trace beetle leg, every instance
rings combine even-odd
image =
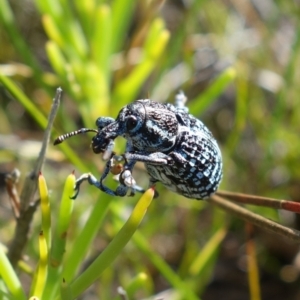
[[[139,153],[126,153],[123,155],[125,160],[127,160],[137,162],[142,162],[147,163],[153,165],[169,165],[174,163],[173,159],[169,156],[161,152],[157,152],[149,154]]]
[[[74,187],[75,193],[72,197],[69,198],[74,199],[76,199],[77,195],[78,196],[81,184],[85,181],[88,181],[89,184],[94,186],[104,192],[110,195],[115,196],[125,196],[129,187],[122,185],[118,186],[117,190],[115,191],[112,190],[102,184],[102,182],[97,180],[95,176],[90,173],[86,173],[82,175],[77,179]]]
[[[188,109],[185,105],[185,104],[187,100],[187,98],[181,89],[176,95],[175,98],[175,107],[179,110],[185,113],[188,113]]]
[[[113,155],[107,162],[99,181],[97,180],[95,176],[90,173],[86,173],[80,176],[76,181],[74,189],[76,193],[70,198],[74,199],[78,196],[81,184],[85,181],[106,193],[113,196],[119,196],[124,197],[130,188],[132,196],[135,192],[144,193],[145,189],[137,185],[132,175],[132,170],[134,166],[137,161],[149,163],[155,165],[163,165],[172,163],[173,159],[167,155],[158,152],[149,155],[130,153],[125,153],[123,156],[125,160],[124,170],[114,178],[120,183],[115,191],[104,185],[104,181],[108,175],[114,163],[114,160],[118,161],[120,156]],[[149,185],[153,187],[154,181],[150,181]],[[156,191],[155,198],[159,195]]]
[[[88,181],[89,184],[94,186],[104,192],[110,195],[115,196],[119,196],[123,197],[127,194],[129,187],[134,195],[134,191],[140,191],[140,187],[136,187],[135,181],[131,174],[131,171],[134,166],[135,161],[130,162],[126,164],[126,169],[119,174],[119,184],[116,190],[114,191],[103,184],[105,179],[108,175],[114,163],[114,157],[118,158],[118,156],[113,155],[106,163],[104,170],[101,176],[99,182],[95,176],[90,173],[86,173],[80,176],[76,181],[74,189],[76,193],[70,198],[74,200],[78,196],[81,184],[85,181]]]
[[[124,181],[124,184],[131,189],[131,195],[129,196],[134,196],[135,192],[137,192],[143,194],[146,190],[140,186],[136,184],[134,178],[133,178],[131,173],[129,170],[125,170],[126,172],[125,171],[122,177],[122,173],[116,176],[113,178],[121,184],[120,180],[121,181]],[[157,180],[150,178],[149,184],[149,188],[154,186],[157,181]],[[157,198],[159,195],[157,191],[155,190],[154,198]],[[122,178],[123,176],[123,179],[119,179]],[[130,173],[130,174],[128,173],[129,171]]]

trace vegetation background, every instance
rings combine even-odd
[[[300,132],[299,78],[300,54],[300,1],[200,0],[147,1],[55,0],[1,0],[0,5],[0,161],[1,180],[0,239],[2,245],[9,245],[16,225],[4,184],[4,174],[15,168],[21,169],[20,191],[26,174],[30,171],[39,153],[44,130],[56,88],[60,85],[65,93],[56,118],[52,137],[84,126],[93,128],[98,116],[116,116],[120,108],[130,102],[142,98],[172,102],[176,92],[182,88],[188,97],[189,110],[209,127],[218,141],[223,153],[224,173],[221,189],[297,201],[300,193],[300,170],[299,166]],[[191,201],[157,186],[161,196],[153,201],[139,229],[126,247],[122,248],[116,260],[99,275],[99,279],[81,295],[81,299],[123,299],[116,288],[121,285],[127,292],[129,299],[143,299],[164,292],[160,299],[249,299],[244,222],[225,213],[202,201]],[[82,271],[103,251],[118,232],[140,197],[112,198],[85,184],[75,204],[69,226],[65,257],[75,255],[83,231],[88,240],[84,256],[73,277]],[[260,277],[259,284],[262,299],[300,299],[299,278],[300,267],[298,245],[256,228],[254,232]],[[50,193],[52,220],[54,228],[65,178],[74,168],[76,175],[89,171],[98,176],[104,165],[100,157],[91,153],[89,136],[79,136],[69,140],[61,148],[49,146],[43,171]],[[41,218],[38,211],[34,218],[23,260],[26,265],[17,273],[26,293],[34,286],[32,275],[39,260],[38,238],[41,227]],[[296,229],[300,227],[299,217],[291,213],[279,212],[270,209],[249,207],[252,211]],[[147,176],[140,164],[134,175],[142,186],[147,186]],[[0,286],[3,299],[16,299],[11,297],[2,282]],[[124,146],[122,141],[117,142],[116,151],[121,153]],[[72,259],[65,258],[63,263],[72,265]],[[87,223],[93,227],[87,234]]]

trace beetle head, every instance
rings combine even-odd
[[[175,143],[178,130],[178,123],[174,113],[167,109],[165,105],[155,102],[145,99],[147,100],[139,100],[122,108],[116,120],[111,122],[101,130],[98,133],[93,139],[92,143],[94,152],[98,153],[104,151],[110,140],[114,139],[118,136],[123,136],[136,150],[149,152],[166,151],[170,149]]]

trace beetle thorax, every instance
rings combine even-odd
[[[128,106],[129,111],[124,110],[124,114],[128,115],[124,119],[135,117],[141,123],[136,125],[135,129],[125,131],[124,136],[132,145],[136,149],[140,151],[155,152],[159,151],[162,152],[168,152],[175,144],[178,131],[178,123],[175,114],[169,110],[163,105],[159,103],[151,102],[151,106],[147,105],[150,102],[146,100],[139,100]],[[155,106],[157,103],[157,109]]]

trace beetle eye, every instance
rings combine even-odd
[[[129,131],[135,128],[137,124],[137,119],[134,117],[130,117],[127,119],[126,126],[127,130],[129,130]]]

